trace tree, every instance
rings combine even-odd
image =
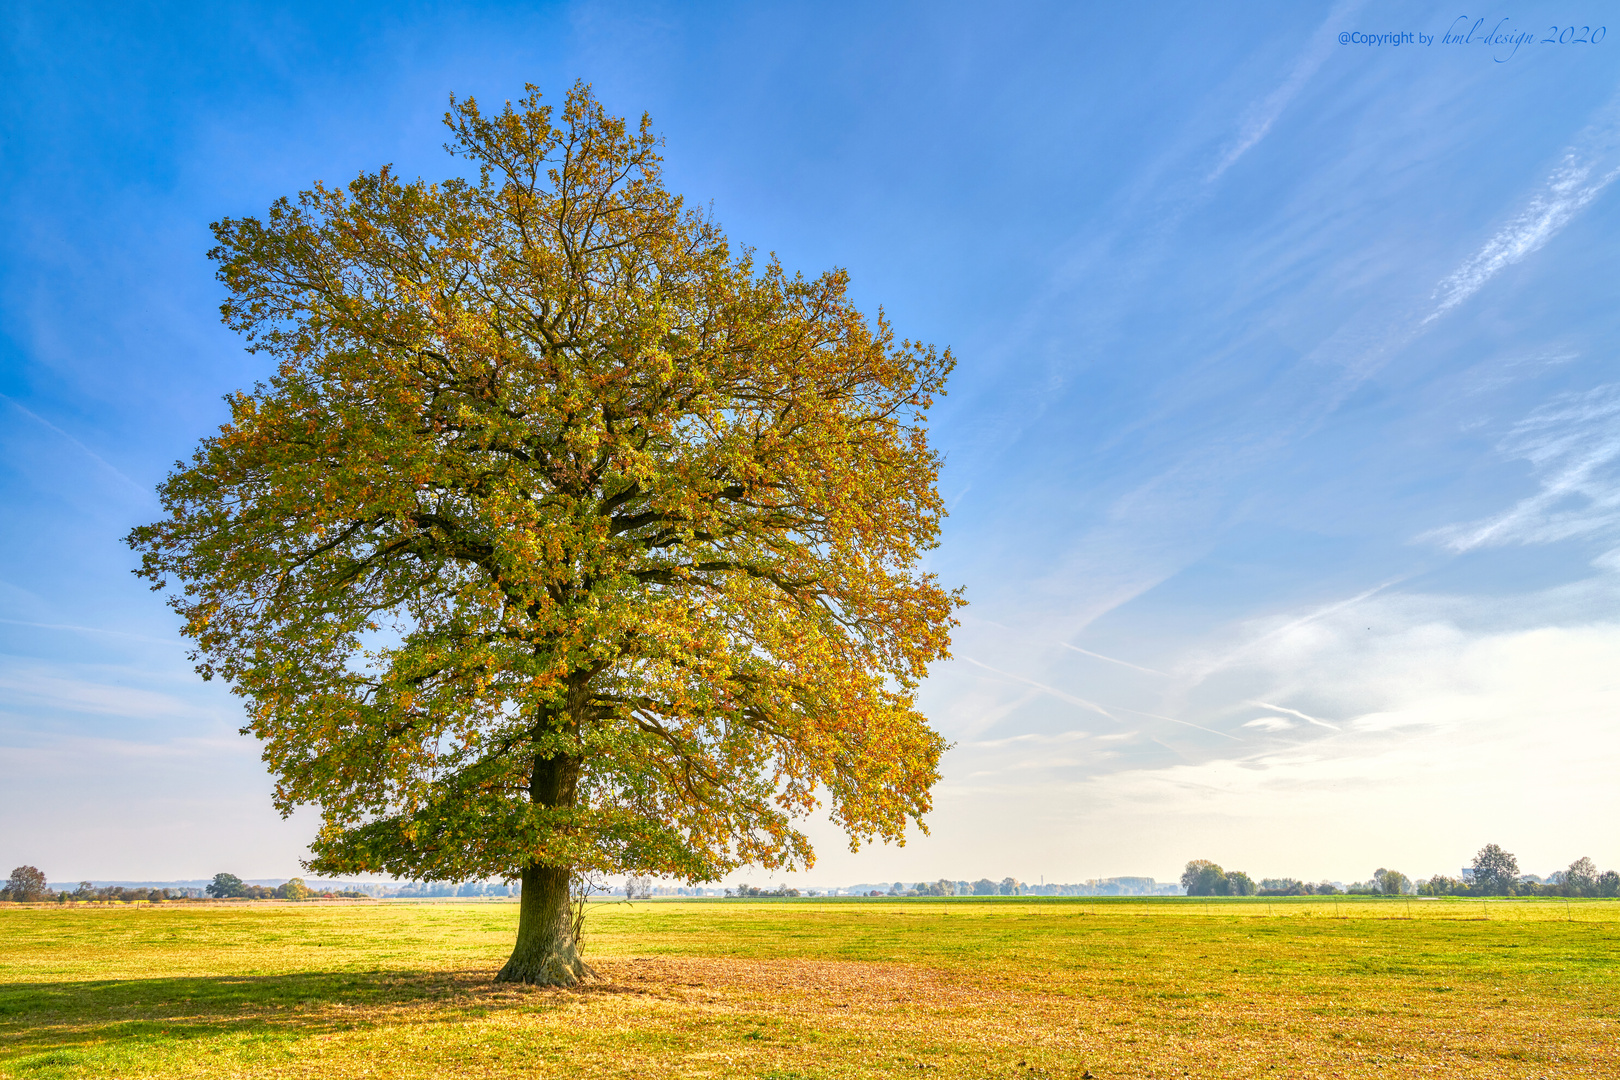
[[[998,890],[995,882],[987,878],[982,878],[974,882],[972,888],[972,894],[977,896],[996,895]]]
[[[1480,892],[1489,895],[1511,895],[1518,881],[1519,869],[1516,858],[1496,844],[1486,844],[1475,856],[1472,865],[1474,883]]]
[[[1440,874],[1436,874],[1417,887],[1417,892],[1422,895],[1432,896],[1463,895],[1468,892],[1469,886],[1461,880]]]
[[[1611,897],[1620,896],[1620,872],[1613,870],[1607,870],[1597,877],[1595,884],[1596,894],[1603,897]]]
[[[1380,868],[1374,872],[1373,879],[1380,892],[1386,895],[1405,895],[1414,892],[1410,879],[1405,875],[1397,871]]]
[[[1225,872],[1220,866],[1207,860],[1192,860],[1187,865],[1179,881],[1189,896],[1226,895],[1228,887]]]
[[[45,875],[33,865],[18,866],[12,871],[4,889],[4,898],[17,902],[37,902],[53,898],[56,894],[49,888]]]
[[[1023,888],[1022,883],[1011,877],[1007,877],[1002,880],[998,886],[998,890],[1001,895],[1019,895]]]
[[[1233,871],[1225,873],[1225,894],[1235,896],[1254,896],[1257,891],[1256,883],[1244,872],[1240,871]]]
[[[1571,863],[1562,876],[1562,883],[1571,894],[1579,896],[1596,895],[1599,873],[1595,864],[1589,857],[1584,856]]]
[[[294,877],[274,890],[275,898],[290,900],[305,900],[314,895],[314,891],[300,878]]]
[[[239,877],[228,873],[218,873],[205,889],[208,895],[215,898],[234,898],[247,896],[247,887]]]
[[[450,102],[451,150],[477,165],[478,180],[404,183],[387,169],[273,204],[266,218],[225,219],[214,226],[226,322],[279,364],[266,383],[230,396],[231,420],[160,486],[164,518],[129,535],[155,588],[169,581],[201,674],[224,677],[248,702],[246,730],[263,740],[281,812],[312,803],[323,813],[308,869],[442,880],[503,876],[523,881],[517,944],[500,980],[571,984],[584,972],[565,917],[572,873],[637,871],[702,882],[746,863],[797,870],[814,857],[794,818],[823,804],[853,843],[901,841],[928,810],[944,742],[913,706],[918,680],[946,652],[959,598],[918,568],[944,514],[924,420],[954,361],[856,310],[842,271],[807,279],[733,251],[718,226],[665,190],[648,120],[632,131],[576,85],[556,125],[537,91],[487,117],[472,99]]]

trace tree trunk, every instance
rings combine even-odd
[[[513,954],[496,977],[496,981],[558,986],[575,986],[591,970],[581,960],[572,929],[570,894],[571,868],[533,861],[523,868],[518,934]],[[582,762],[577,758],[556,755],[536,758],[531,773],[529,793],[532,803],[547,808],[570,807],[574,805]]]
[[[569,895],[570,869],[535,863],[525,867],[522,873],[519,926],[514,952],[496,977],[496,981],[558,986],[575,986],[589,971],[580,958],[570,927]]]

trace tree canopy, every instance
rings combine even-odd
[[[1511,895],[1517,885],[1520,872],[1516,857],[1495,843],[1486,845],[1476,853],[1471,866],[1475,885],[1480,891],[1489,894]]]
[[[1189,895],[1196,896],[1228,895],[1229,889],[1226,872],[1218,865],[1208,860],[1199,859],[1188,861],[1179,882]]]
[[[45,875],[36,866],[24,865],[14,868],[0,893],[0,898],[20,902],[33,902],[50,898],[55,895],[49,888]]]
[[[814,859],[793,818],[822,806],[857,845],[920,828],[944,743],[915,708],[914,693],[930,662],[946,656],[957,596],[920,568],[944,514],[924,420],[954,362],[857,310],[842,270],[807,278],[731,246],[717,224],[665,189],[649,120],[632,129],[576,85],[556,122],[532,85],[524,99],[487,116],[473,99],[451,100],[449,149],[476,165],[477,178],[403,182],[387,167],[214,226],[225,321],[277,364],[265,383],[229,396],[230,420],[160,486],[166,517],[129,535],[155,588],[170,583],[201,674],[231,682],[276,779],[276,807],[319,806],[323,821],[308,868],[434,879],[524,875],[525,921],[533,887],[555,897],[559,873],[633,871],[710,881],[742,863],[793,869]]]
[[[227,873],[218,873],[205,888],[207,895],[218,899],[241,897],[245,895],[246,886],[242,880],[235,875]]]

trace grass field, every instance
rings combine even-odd
[[[798,1078],[930,1075],[941,1077],[1620,1076],[1620,902],[1327,900],[963,900],[646,902],[595,906],[586,945],[600,976],[581,992],[495,986],[490,979],[509,950],[518,910],[512,903],[398,903],[15,907],[0,910],[0,1075],[11,1077],[328,1077],[685,1076]]]

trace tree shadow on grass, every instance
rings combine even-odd
[[[482,1016],[494,1009],[514,1007],[532,1012],[565,1008],[568,998],[563,992],[493,983],[491,971],[387,971],[383,972],[311,972],[265,976],[212,976],[0,984],[0,1071],[16,1071],[17,1075],[53,1075],[66,1068],[72,1074],[119,1050],[217,1039],[289,1042],[384,1024],[456,1023]]]

